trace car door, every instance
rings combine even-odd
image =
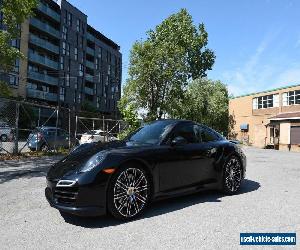
[[[210,155],[206,152],[209,148],[207,145],[201,142],[200,129],[197,124],[189,122],[177,124],[170,135],[170,141],[179,136],[185,138],[187,143],[183,145],[177,146],[167,145],[168,149],[162,158],[159,165],[160,181],[160,190],[162,192],[194,185],[200,184],[203,182],[207,181],[209,171],[207,169],[211,167]]]
[[[46,144],[51,148],[53,148],[56,142],[55,139],[56,130],[54,129],[46,129],[48,130],[44,130],[44,137],[43,137]]]
[[[68,135],[66,131],[62,129],[58,129],[58,142],[60,147],[67,147],[68,145]]]

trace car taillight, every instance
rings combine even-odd
[[[44,137],[43,136],[40,132],[38,133],[37,134],[37,139],[40,140]]]

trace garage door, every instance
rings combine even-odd
[[[294,126],[292,127],[291,128],[291,144],[300,144],[300,126]]]

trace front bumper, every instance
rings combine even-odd
[[[72,189],[60,188],[56,187],[57,182],[53,181],[47,181],[47,186],[45,190],[45,194],[46,198],[50,205],[60,211],[80,216],[100,216],[106,214],[105,187],[99,185],[89,186],[80,186],[72,187]]]

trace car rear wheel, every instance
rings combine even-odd
[[[6,142],[8,140],[8,136],[4,134],[5,135],[1,135],[0,138],[0,139],[2,142]]]
[[[150,194],[150,183],[146,173],[143,168],[137,167],[125,167],[120,170],[113,176],[111,181],[110,186],[108,193],[108,210],[115,218],[120,219],[127,220],[132,219],[140,215],[147,206],[149,202]]]
[[[47,144],[43,144],[41,147],[41,151],[46,152],[50,151],[49,150],[49,148]]]
[[[241,185],[242,179],[242,166],[239,159],[236,156],[232,156],[226,163],[224,167],[223,182],[223,191],[227,194],[232,194],[236,193],[239,189]]]

